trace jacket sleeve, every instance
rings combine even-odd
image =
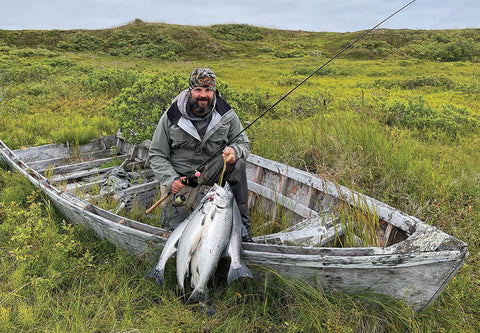
[[[243,132],[231,142],[229,146],[233,148],[237,157],[238,158],[242,158],[246,159],[250,153],[249,142],[248,138],[245,132]],[[230,120],[229,139],[230,140],[243,130],[243,127],[240,120],[234,112],[234,117]]]
[[[175,179],[179,176],[170,162],[171,139],[169,133],[169,121],[166,113],[164,113],[160,120],[154,133],[149,151],[149,154],[151,167],[158,181],[163,185],[170,189]]]

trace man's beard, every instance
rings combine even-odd
[[[190,94],[189,98],[189,102],[192,107],[192,110],[197,114],[201,116],[207,115],[208,114],[212,111],[214,104],[214,99],[210,100],[207,98],[199,98],[198,100],[194,100],[194,99]],[[198,101],[208,101],[208,103],[206,107],[200,107],[198,103]]]

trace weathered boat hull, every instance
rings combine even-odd
[[[466,244],[417,219],[376,200],[297,169],[253,155],[247,161],[251,206],[260,205],[274,213],[280,204],[287,212],[287,218],[292,227],[285,232],[255,237],[256,243],[244,243],[244,259],[249,268],[261,267],[270,268],[283,275],[301,279],[313,284],[326,286],[345,291],[367,291],[386,295],[404,301],[418,311],[428,306],[440,293],[459,269],[468,254]],[[98,158],[107,158],[114,152],[133,161],[141,162],[148,172],[148,157],[146,145],[133,146],[114,136],[95,140],[91,144],[80,147],[69,147],[65,145],[49,145],[12,151],[0,140],[1,157],[11,168],[21,173],[42,190],[56,207],[70,221],[94,231],[97,236],[107,240],[131,254],[157,259],[166,241],[166,230],[128,219],[100,208],[55,185],[51,179],[64,179],[65,184],[88,174],[107,172],[99,167]],[[382,222],[387,226],[381,246],[347,248],[306,246],[302,241],[316,239],[316,244],[325,245],[337,231],[328,211],[340,201],[352,206],[362,204],[371,208]],[[152,180],[147,183],[125,191],[141,200],[152,200],[158,184]],[[72,156],[80,156],[82,160],[71,164]],[[395,241],[392,230],[396,230],[401,236]],[[50,173],[50,181],[41,173]]]

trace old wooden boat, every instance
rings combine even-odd
[[[383,294],[405,302],[417,311],[424,309],[437,297],[460,268],[468,253],[466,244],[442,231],[377,200],[290,166],[251,154],[247,162],[250,195],[249,202],[250,208],[269,213],[268,220],[274,220],[281,214],[285,229],[278,232],[254,237],[255,243],[244,243],[244,260],[255,273],[262,274],[254,267],[265,267],[284,275],[344,291],[367,291]],[[127,218],[116,213],[124,210],[137,201],[147,208],[156,200],[158,184],[148,166],[148,142],[140,145],[131,145],[118,136],[109,136],[93,140],[89,145],[71,146],[67,144],[52,144],[12,151],[0,140],[1,158],[13,169],[21,173],[42,190],[68,220],[92,230],[100,237],[133,254],[157,260],[169,231]],[[112,183],[102,193],[89,191],[104,180],[117,166],[109,166],[113,160],[120,160],[124,171],[132,170],[141,175],[143,182],[120,189]],[[115,209],[105,210],[95,204],[98,196],[111,195],[119,200]],[[374,222],[374,236],[367,243],[359,231],[363,229],[369,220]],[[352,246],[346,243],[349,238],[353,240]],[[339,242],[348,247],[338,247]]]

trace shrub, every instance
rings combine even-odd
[[[20,67],[3,68],[0,76],[0,80],[4,82],[27,83],[44,80],[48,78],[55,73],[52,67],[45,65],[29,63],[25,63]]]
[[[124,48],[110,49],[110,55],[114,56],[131,55],[135,57],[157,58],[174,60],[178,60],[177,54],[184,50],[181,44],[174,42],[169,42],[164,45],[146,44]]]
[[[132,87],[124,88],[121,93],[110,101],[107,108],[108,112],[118,120],[119,126],[122,129],[124,138],[133,143],[139,143],[145,140],[150,140],[158,122],[162,114],[170,104],[177,94],[185,89],[188,81],[186,77],[174,72],[168,73],[164,71],[159,73],[148,73],[138,78]]]
[[[274,54],[275,57],[280,58],[300,58],[305,56],[308,54],[304,51],[299,49],[294,49],[296,50],[286,51],[276,51]]]
[[[296,95],[288,104],[289,110],[290,108],[292,116],[303,118],[307,118],[315,115],[325,110],[327,102],[329,103],[333,101],[334,96],[332,92],[326,89],[322,89],[324,90],[320,90],[308,93],[300,93]]]
[[[442,75],[437,76],[425,77],[418,77],[400,80],[396,79],[391,80],[379,79],[374,80],[371,86],[374,87],[383,87],[389,89],[397,88],[404,89],[415,89],[421,87],[432,87],[441,88],[446,90],[455,89],[455,82],[451,79]]]
[[[80,84],[84,88],[94,92],[101,93],[119,93],[122,89],[127,87],[131,87],[137,79],[140,74],[136,71],[128,68],[123,70],[109,68],[105,68],[98,71],[91,72],[85,77],[79,80]]]
[[[480,49],[480,45],[472,38],[459,37],[451,41],[445,42],[436,40],[417,45],[413,47],[412,55],[417,58],[424,59],[447,62],[460,61],[475,61],[479,59]]]
[[[185,50],[182,44],[171,40],[158,32],[148,34],[133,31],[129,29],[123,29],[121,30],[113,31],[109,37],[108,37],[105,45],[110,55],[114,56],[131,55],[137,57],[160,58],[175,60],[177,59],[179,54]]]
[[[240,119],[244,122],[250,120],[251,116],[257,114],[259,108],[254,97],[254,94],[250,92],[239,92],[235,90],[225,82],[219,81],[217,84],[217,88],[221,95],[229,104],[236,112]]]
[[[48,59],[43,61],[43,63],[52,67],[59,68],[69,68],[77,66],[75,62],[71,60],[67,59],[57,58],[55,59]]]
[[[71,40],[66,41],[62,41],[57,44],[57,48],[66,50],[75,51],[94,51],[103,49],[104,45],[104,41],[101,39],[87,34],[82,32],[78,32]]]
[[[21,49],[14,49],[10,50],[9,54],[16,55],[20,57],[33,57],[37,56],[40,57],[47,57],[51,58],[55,57],[59,55],[59,53],[50,51],[50,50],[42,48],[23,48]]]
[[[413,101],[409,101],[405,104],[397,102],[390,106],[386,107],[385,112],[386,113],[385,124],[393,126],[403,126],[412,129],[423,131],[427,129],[435,131],[441,131],[451,137],[455,137],[460,133],[465,134],[477,131],[480,125],[480,117],[472,114],[467,108],[458,107],[451,105],[447,105],[440,109],[436,109],[430,106],[421,97]]]
[[[226,25],[218,25],[213,27],[214,31],[214,37],[220,39],[224,40],[243,41],[252,41],[261,40],[263,37],[262,31],[260,28],[252,26],[245,24],[228,24]]]
[[[27,94],[35,96],[38,96],[51,93],[52,90],[50,86],[49,86],[43,82],[39,83],[34,83],[29,85],[27,89]]]

